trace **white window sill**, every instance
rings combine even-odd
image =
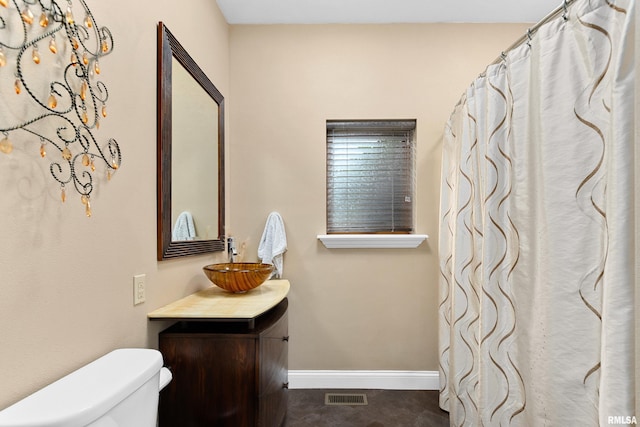
[[[339,248],[416,248],[429,236],[425,234],[333,234],[331,235],[318,235],[317,237],[328,249]]]

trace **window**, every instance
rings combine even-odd
[[[416,120],[350,121],[329,120],[327,126],[327,234],[346,233],[414,233],[415,143]]]

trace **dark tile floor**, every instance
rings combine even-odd
[[[287,417],[285,423],[285,427],[449,427],[449,414],[438,407],[438,391],[369,390],[327,390],[305,389],[290,389],[289,394],[289,404]],[[325,393],[365,393],[369,404],[365,406],[325,406]]]

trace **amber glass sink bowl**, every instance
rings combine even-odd
[[[265,282],[271,275],[274,269],[273,265],[260,263],[220,263],[204,266],[203,271],[212,283],[221,288],[230,292],[241,293],[246,292],[259,286]]]

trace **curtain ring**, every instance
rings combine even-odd
[[[504,51],[502,52],[501,52],[500,56],[502,61],[506,61],[507,57],[506,53]]]
[[[564,21],[567,21],[568,19],[568,2],[567,0],[563,0],[563,13],[562,17]]]
[[[532,37],[533,33],[530,27],[528,30],[527,28],[527,37],[528,39],[526,43],[530,49],[531,47]]]

